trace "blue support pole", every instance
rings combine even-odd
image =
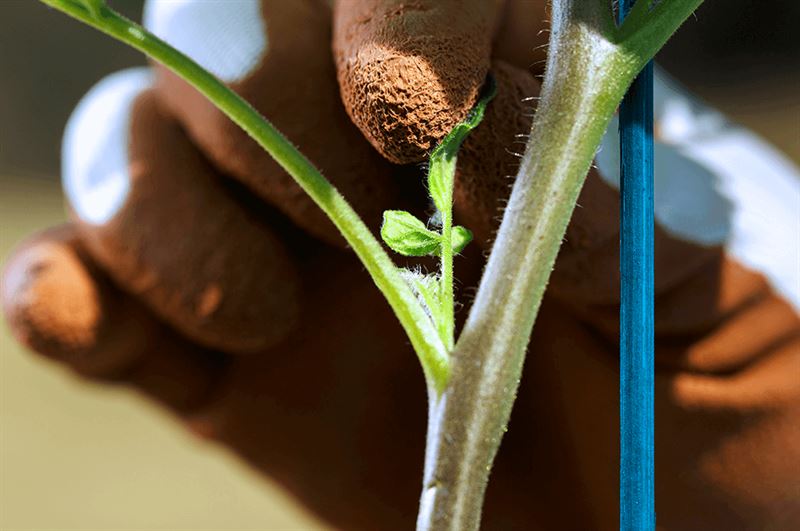
[[[620,324],[620,530],[650,531],[655,529],[654,476],[654,337],[653,164],[653,66],[650,62],[633,83],[622,103],[619,116],[621,156],[621,230],[620,253],[621,289]],[[619,0],[620,24],[637,0]]]

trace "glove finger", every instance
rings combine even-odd
[[[91,261],[80,243],[75,225],[65,225],[41,232],[20,245],[5,266],[2,276],[2,305],[10,329],[19,342],[41,355],[64,364],[81,375],[111,381],[130,383],[155,399],[178,410],[186,410],[203,401],[217,379],[223,357],[200,350],[156,320],[143,306],[120,291]]]
[[[65,190],[79,234],[89,253],[121,288],[142,301],[154,313],[193,341],[205,346],[229,352],[261,351],[279,342],[295,325],[299,311],[297,274],[285,248],[274,232],[239,205],[216,173],[194,148],[176,123],[159,108],[150,87],[150,71],[140,69],[118,73],[99,83],[80,103],[67,125],[63,149],[63,177]]]
[[[501,15],[503,0],[427,0],[410,3],[397,0],[340,0],[335,5],[333,46],[342,98],[349,115],[364,135],[383,156],[395,163],[419,162],[459,122],[463,120],[475,102],[488,72],[492,38]]]
[[[371,228],[379,227],[382,211],[392,207],[396,193],[389,165],[370,148],[347,117],[340,102],[330,50],[330,9],[325,1],[248,0],[235,2],[190,0],[181,2],[148,2],[145,11],[145,25],[154,33],[198,61],[248,101],[294,143],[338,188]],[[297,225],[329,243],[344,245],[344,241],[331,222],[285,171],[245,133],[188,84],[157,64],[157,95],[217,167],[238,179],[264,200],[274,205]]]
[[[4,268],[2,294],[3,308],[12,333],[23,344],[48,357],[62,361],[84,374],[109,374],[129,365],[139,357],[148,338],[156,332],[157,326],[145,313],[142,308],[113,290],[97,268],[90,264],[84,251],[79,248],[77,233],[73,225],[65,225],[47,230],[30,238],[18,247]]]

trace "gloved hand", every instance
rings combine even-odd
[[[30,238],[6,265],[2,294],[7,319],[20,342],[92,378],[129,384],[169,407],[192,430],[233,449],[332,524],[343,529],[411,529],[420,487],[426,412],[424,385],[414,354],[382,297],[324,216],[265,153],[190,87],[159,66],[112,75],[94,88],[76,110],[65,133],[63,179],[73,222]],[[796,225],[799,190],[796,170],[755,138],[696,105],[661,78],[657,85],[656,395],[658,523],[666,529],[787,529],[800,525],[800,333]],[[515,169],[518,138],[529,130],[543,54],[544,2],[517,0],[482,2],[339,0],[332,11],[324,1],[148,2],[145,20],[150,29],[200,62],[246,97],[324,171],[375,231],[385,208],[427,209],[419,168],[388,163],[416,163],[470,108],[489,69],[498,80],[498,95],[460,153],[455,206],[457,222],[474,230],[477,240],[456,263],[462,299],[477,279]],[[579,201],[534,331],[520,394],[491,479],[484,523],[486,529],[608,529],[617,527],[617,372],[618,214],[613,126]]]

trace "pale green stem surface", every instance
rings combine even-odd
[[[434,326],[387,254],[357,214],[338,191],[296,148],[245,100],[188,57],[148,32],[143,28],[98,2],[92,2],[91,9],[77,0],[39,0],[87,24],[92,26],[139,50],[164,65],[197,89],[245,131],[287,171],[333,222],[357,255],[389,303],[408,336],[421,362],[429,387],[437,391],[431,395],[436,396],[445,386],[449,376],[448,352]]]
[[[452,187],[450,187],[446,203],[450,207],[441,212],[442,229],[441,262],[440,294],[441,306],[441,315],[440,324],[442,337],[448,352],[452,351],[454,344],[455,313],[454,306],[454,284],[452,234],[453,217],[452,212]],[[455,160],[452,161],[453,173],[455,170]]]
[[[700,2],[696,0],[665,0],[660,7],[640,16],[641,27],[616,28],[608,0],[555,0],[548,63],[538,108],[527,147],[471,312],[454,350],[451,379],[444,393],[430,407],[424,482],[417,524],[418,531],[471,531],[479,528],[484,495],[491,467],[507,425],[521,377],[523,363],[533,325],[565,231],[592,160],[610,119],[634,77]]]

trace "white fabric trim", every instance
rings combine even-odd
[[[107,77],[92,88],[84,97],[73,112],[67,124],[62,145],[62,185],[68,200],[76,214],[85,222],[100,225],[110,220],[124,203],[130,188],[128,149],[131,104],[140,93],[152,85],[153,79],[151,70],[143,68],[137,68],[122,71]]]
[[[745,265],[764,274],[775,289],[800,312],[800,170],[785,157],[750,131],[730,123],[719,113],[696,101],[662,71],[656,68],[654,104],[656,138],[655,153],[655,215],[659,224],[674,236],[702,245],[722,245],[731,256]],[[596,158],[599,174],[612,186],[619,188],[619,151],[618,122],[616,116],[609,127]]]
[[[262,14],[259,0],[148,0],[144,9],[144,26],[153,33],[193,59],[225,82],[234,82],[245,78],[257,67],[267,49],[267,30]]]

